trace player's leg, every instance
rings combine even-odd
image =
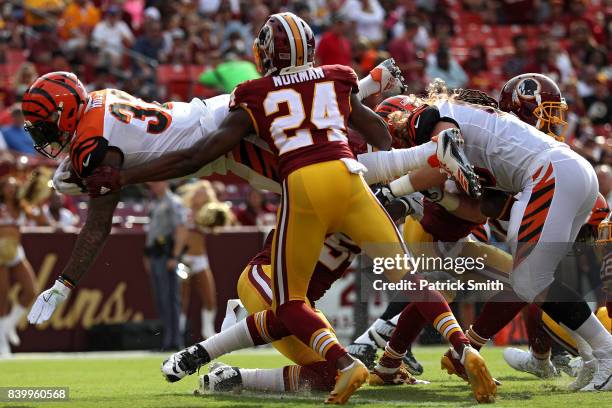
[[[8,268],[13,280],[19,284],[20,288],[19,294],[10,311],[5,321],[8,338],[12,345],[17,346],[21,343],[17,333],[17,327],[21,319],[26,313],[28,308],[35,298],[38,292],[34,272],[32,267],[26,258],[22,247],[19,247],[19,260],[9,264]]]
[[[514,205],[511,212],[509,238],[513,242],[514,268],[512,275],[512,284],[515,291],[521,298],[530,302],[536,300],[541,303],[541,307],[551,318],[569,328],[575,337],[582,337],[592,349],[598,364],[598,371],[588,388],[595,389],[600,385],[604,388],[612,389],[612,384],[607,378],[612,375],[612,337],[601,324],[578,293],[563,283],[554,279],[554,272],[590,212],[597,193],[597,181],[590,165],[583,160],[559,149],[551,153],[552,163],[545,163],[535,171],[532,177],[533,182]],[[559,248],[559,242],[563,243],[564,247]]]
[[[397,255],[403,256],[408,253],[399,232],[393,222],[366,185],[363,178],[354,178],[353,183],[353,192],[350,203],[352,211],[345,216],[341,231],[347,234],[372,258],[393,258]],[[425,321],[433,325],[440,334],[453,346],[453,350],[468,368],[468,373],[471,377],[471,384],[476,398],[480,401],[492,401],[496,393],[496,387],[481,356],[469,346],[469,342],[463,333],[447,302],[439,292],[426,288],[418,292],[419,298],[413,303]],[[388,350],[390,368],[399,369],[406,349],[398,350]],[[392,270],[384,274],[389,280],[397,282],[403,278],[406,271],[398,270]],[[420,275],[408,275],[404,278],[419,282],[421,280]],[[397,330],[403,330],[400,325],[411,323],[399,319]]]
[[[0,359],[10,357],[11,355],[11,351],[8,336],[8,330],[6,322],[7,320],[7,314],[9,310],[9,302],[8,295],[10,287],[10,282],[8,269],[4,266],[0,266]]]
[[[291,173],[283,183],[282,201],[273,242],[272,267],[273,307],[276,315],[290,332],[331,364],[336,366],[340,371],[336,385],[327,401],[329,403],[345,403],[352,394],[367,379],[367,371],[361,362],[353,359],[339,343],[334,333],[316,313],[307,300],[306,296],[310,280],[321,250],[326,233],[334,231],[333,227],[342,217],[342,212],[350,195],[350,183],[351,175],[342,161],[331,161],[304,167]]]

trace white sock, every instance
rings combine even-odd
[[[414,188],[411,182],[410,178],[410,174],[407,174],[389,183],[389,187],[391,191],[395,197],[400,197],[408,195],[414,193]]]
[[[215,321],[216,311],[215,309],[210,310],[206,309],[201,309],[201,320],[202,336],[205,338],[213,337],[216,333],[214,325]]]
[[[436,153],[437,144],[433,142],[428,142],[419,146],[407,149],[396,149],[389,151],[379,151],[366,153],[358,155],[358,161],[367,167],[368,171],[364,175],[365,180],[369,184],[395,179],[404,175],[411,171],[424,167],[429,167],[427,159]]]
[[[212,360],[219,358],[221,356],[237,350],[253,347],[254,343],[249,333],[247,321],[243,320],[221,332],[199,343],[199,344],[205,348]]]
[[[597,358],[612,358],[612,336],[595,316],[592,312],[589,317],[575,332],[586,341],[593,351],[593,355]]]
[[[367,344],[372,346],[376,346],[375,342],[370,338],[369,333],[368,335],[369,330],[375,330],[376,326],[380,322],[384,323],[384,320],[379,319],[375,319],[377,320],[367,329],[356,339],[355,339],[354,343],[363,344]]]
[[[566,329],[566,330],[574,340],[576,343],[578,352],[583,361],[589,361],[594,360],[593,351],[589,344],[579,335],[575,332],[565,326],[565,325],[561,324],[562,327]]]
[[[380,92],[381,84],[374,80],[369,74],[360,80],[358,84],[359,88],[359,91],[357,95],[360,100],[362,100],[372,95],[376,94]]]
[[[8,316],[7,317],[8,324],[14,327],[17,326],[22,317],[26,314],[27,310],[25,307],[20,304],[16,302],[17,303],[14,303],[12,308]]]
[[[247,389],[261,391],[266,391],[281,392],[285,391],[283,373],[285,368],[265,369],[243,369],[239,369],[242,379],[243,387]]]

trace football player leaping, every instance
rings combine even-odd
[[[85,191],[82,179],[88,176],[97,168],[104,165],[128,168],[147,162],[168,152],[192,146],[216,128],[228,114],[229,95],[223,95],[206,100],[194,99],[190,103],[172,102],[163,105],[145,102],[119,90],[107,89],[89,93],[74,74],[66,72],[53,72],[39,77],[24,94],[22,108],[26,121],[25,127],[31,136],[38,152],[53,159],[69,149],[69,156],[64,159],[56,171],[53,181],[56,190],[68,194],[79,194]],[[112,215],[119,199],[117,191],[102,196],[91,198],[86,221],[69,260],[53,288],[40,295],[27,318],[32,323],[42,323],[50,318],[57,305],[66,299],[72,287],[77,284],[93,263],[111,228]],[[231,152],[198,171],[198,176],[231,171],[243,178],[255,187],[280,192],[276,167],[276,160],[265,143],[256,144],[245,140]],[[403,88],[399,71],[392,60],[386,60],[361,81],[359,98],[383,91],[400,92]]]
[[[112,187],[122,184],[177,177],[189,174],[229,151],[244,137],[254,132],[268,143],[279,160],[278,168],[283,185],[282,202],[272,252],[273,309],[277,317],[289,331],[340,371],[327,403],[345,403],[352,394],[367,379],[367,369],[347,353],[325,323],[307,303],[306,292],[325,237],[330,232],[344,232],[372,257],[390,257],[408,255],[396,227],[368,188],[361,174],[365,169],[355,158],[348,145],[346,134],[349,121],[373,146],[385,149],[390,147],[391,138],[383,121],[370,110],[362,105],[355,95],[357,91],[355,74],[350,68],[339,66],[313,67],[314,51],[314,36],[306,23],[291,13],[271,15],[260,31],[254,46],[257,63],[265,78],[247,82],[237,87],[230,103],[230,113],[217,130],[203,142],[183,151],[168,154],[146,165],[124,170],[115,176],[116,170],[108,169]],[[429,289],[421,291],[430,302],[414,302],[423,318],[433,324],[453,345],[466,368],[477,400],[488,403],[494,399],[496,388],[481,357],[467,346],[467,341],[442,295]],[[444,142],[442,155],[458,148],[451,143],[458,133],[451,131],[440,135]],[[387,278],[396,282],[403,278],[407,270],[397,268],[386,272]],[[460,172],[462,184],[474,190],[473,174]],[[421,279],[412,274],[409,279]]]

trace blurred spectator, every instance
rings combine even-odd
[[[30,54],[29,59],[35,64],[40,72],[48,72],[53,56],[54,51],[60,50],[61,42],[53,26],[40,26],[36,35],[28,38],[28,49],[37,51]]]
[[[145,0],[123,0],[123,10],[126,14],[130,23],[132,30],[137,31],[141,29],[144,19],[144,14]]]
[[[38,73],[34,64],[29,62],[24,62],[19,68],[15,75],[13,84],[15,93],[18,100],[23,94],[27,89],[34,81],[38,77]]]
[[[43,206],[43,212],[48,220],[50,225],[56,228],[64,228],[74,226],[78,223],[78,217],[69,210],[64,207],[64,196],[53,190],[50,197],[47,205]]]
[[[601,68],[606,62],[606,53],[598,45],[592,35],[588,24],[582,20],[571,22],[570,29],[570,38],[571,42],[568,51],[571,57],[573,66],[576,68],[580,68],[585,64],[594,64]]]
[[[35,29],[50,24],[55,24],[57,19],[62,13],[65,7],[65,0],[24,0],[23,4],[26,12],[25,15],[25,23]]]
[[[593,125],[604,125],[612,122],[612,96],[611,96],[606,78],[601,75],[596,82],[593,94],[584,98],[583,99],[587,117],[590,119]]]
[[[401,70],[404,77],[407,81],[413,81],[421,79],[422,69],[422,65],[418,60],[416,47],[414,43],[414,39],[416,36],[419,29],[419,24],[416,18],[410,17],[404,23],[404,30],[402,35],[392,40],[389,44],[388,49],[391,55],[395,60]]]
[[[85,0],[72,0],[64,10],[59,26],[59,36],[67,42],[63,43],[68,51],[78,51],[85,48],[90,34],[96,25],[100,20],[100,11],[92,2]]]
[[[465,72],[455,59],[451,57],[449,50],[446,48],[441,48],[437,51],[435,56],[431,55],[427,62],[426,74],[429,81],[439,78],[445,81],[447,86],[450,88],[459,88],[463,87],[467,84],[468,78]]]
[[[121,20],[121,11],[119,7],[115,5],[111,5],[106,12],[103,20],[96,25],[92,33],[92,40],[95,46],[99,47],[103,59],[108,59],[111,64],[115,66],[119,65],[121,57],[125,47],[130,47],[134,41],[134,37],[129,27],[125,22]]]
[[[345,37],[347,28],[343,16],[339,14],[332,15],[331,25],[318,42],[318,46],[316,52],[317,64],[322,65],[340,64],[342,65],[351,66],[352,62],[351,42]]]
[[[235,52],[229,52],[225,54],[225,61],[215,67],[204,72],[200,75],[198,81],[203,85],[218,89],[224,93],[231,93],[236,86],[242,82],[260,77],[256,67],[252,62],[240,59]]]
[[[267,203],[264,197],[260,191],[251,189],[247,195],[245,203],[240,205],[236,211],[236,217],[240,225],[249,226],[253,226],[274,225],[275,221],[275,215],[276,209]]]
[[[463,64],[463,68],[469,78],[469,88],[485,90],[493,89],[498,84],[494,84],[489,72],[489,68],[486,48],[481,44],[480,44],[472,48],[470,48],[468,56]]]
[[[161,318],[163,327],[162,350],[175,350],[183,348],[183,341],[180,330],[180,319],[181,307],[179,278],[176,272],[177,262],[185,245],[187,231],[186,226],[186,211],[179,198],[169,190],[167,182],[154,182],[148,184],[153,196],[153,201],[150,210],[150,220],[147,231],[146,240],[146,249],[144,261],[145,269],[149,272],[158,313]]]
[[[144,27],[144,34],[137,38],[136,42],[134,43],[133,50],[142,55],[150,59],[160,62],[164,62],[171,49],[171,44],[164,37],[161,28],[161,23],[158,21],[152,20]]]
[[[525,68],[532,63],[532,58],[529,52],[527,36],[520,34],[513,37],[512,40],[514,51],[513,55],[506,60],[503,66],[503,72],[506,78],[510,78],[517,75],[527,72]]]
[[[600,165],[595,168],[598,180],[599,186],[599,190],[603,196],[607,199],[608,203],[612,206],[612,169],[609,165]]]
[[[537,72],[546,75],[558,83],[561,79],[561,73],[557,66],[555,56],[551,51],[549,44],[544,42],[537,46],[533,61],[525,67],[525,72]]]
[[[314,20],[312,12],[310,5],[305,2],[297,2],[294,6],[294,13],[304,20],[311,28],[317,38],[321,33],[321,28],[318,23],[318,22]]]
[[[19,104],[14,104],[11,109],[11,114],[12,122],[10,125],[0,128],[4,139],[9,149],[19,153],[34,154],[35,152],[32,141],[29,135],[24,129],[24,118]]]
[[[357,35],[365,37],[370,41],[377,45],[381,43],[383,39],[383,33],[384,11],[378,0],[347,0],[342,9],[342,12],[348,20],[356,24]]]
[[[582,68],[578,76],[577,89],[577,93],[580,98],[584,99],[590,97],[594,95],[596,86],[598,81],[598,73],[596,67],[591,65],[587,65]]]
[[[534,23],[539,13],[538,11],[540,3],[538,0],[501,0],[499,13],[500,23],[505,24],[530,24]]]

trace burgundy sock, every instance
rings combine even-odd
[[[474,341],[474,337],[485,340],[485,342],[507,325],[520,311],[527,304],[521,301],[515,293],[504,291],[495,295],[485,303],[483,309],[473,325],[470,328],[469,332],[476,336],[469,336],[473,347],[479,350],[483,344],[479,341]]]
[[[276,316],[272,310],[266,310],[247,316],[246,320],[248,329],[255,346],[257,345],[267,344],[285,337],[291,335],[289,331]]]
[[[347,354],[346,350],[340,345],[333,332],[317,314],[304,301],[298,300],[291,300],[277,307],[276,312],[276,316],[288,330],[305,344],[310,347],[334,366],[339,358]]]
[[[394,331],[389,342],[392,349],[401,354],[406,352],[410,346],[417,338],[421,331],[427,323],[413,303],[410,303],[401,313]]]

